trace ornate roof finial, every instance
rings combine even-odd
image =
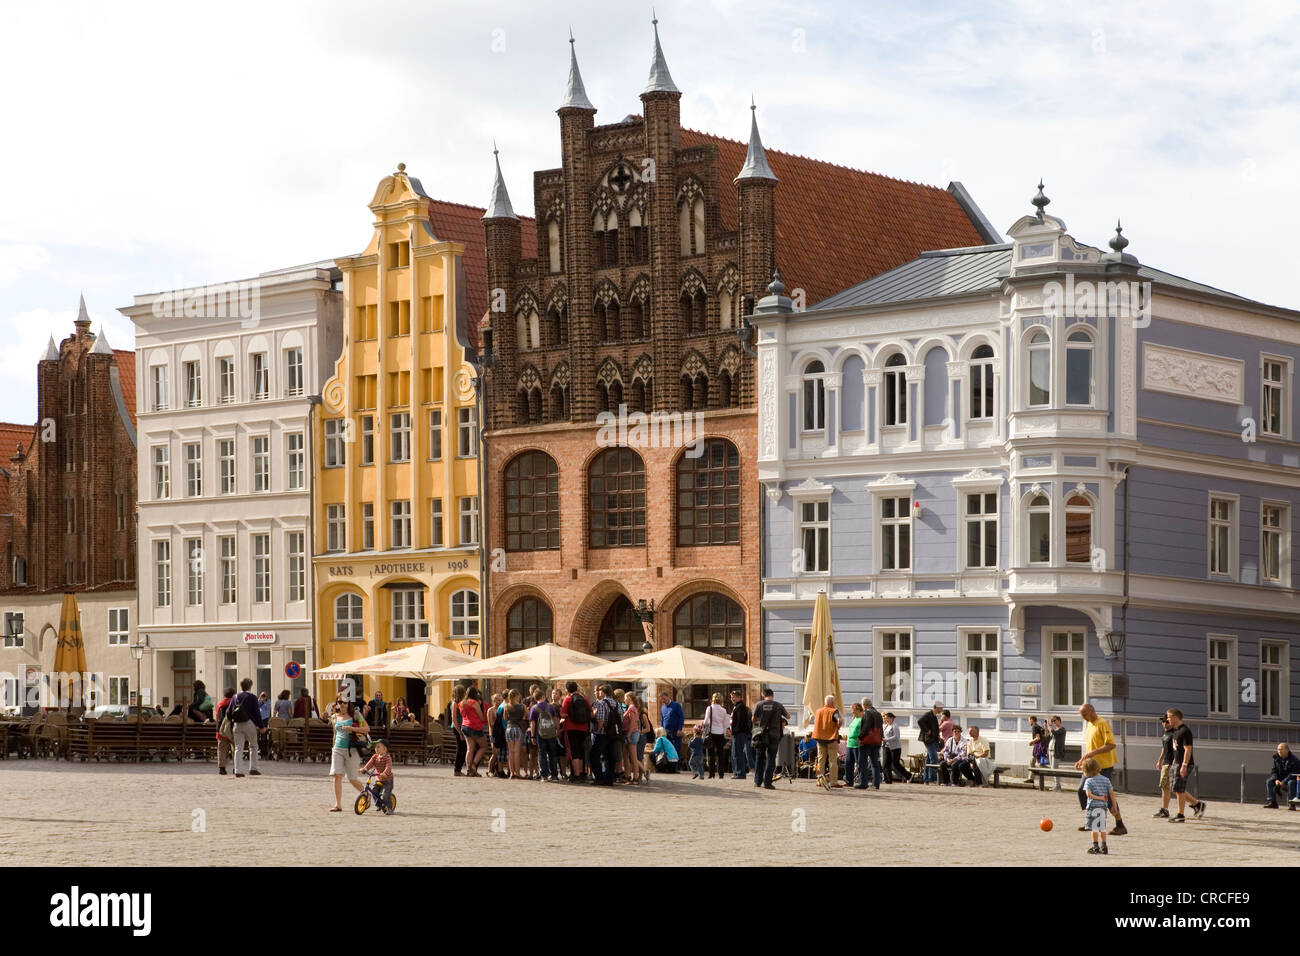
[[[773,182],[778,182],[768,163],[757,125],[756,118],[756,107],[751,94],[751,130],[745,163],[734,181],[739,182],[743,180],[769,180]]]
[[[397,165],[397,174],[404,174],[406,169],[406,164],[403,162],[399,162]]]
[[[512,207],[504,181],[499,161],[499,152],[494,141],[494,154],[495,174],[490,201],[482,219],[518,219]]]
[[[1031,204],[1035,206],[1037,210],[1037,215],[1040,221],[1044,218],[1045,208],[1051,201],[1043,192],[1044,185],[1041,179],[1038,185],[1038,192],[1031,200]]]
[[[1121,222],[1117,220],[1115,236],[1110,239],[1108,244],[1115,253],[1122,255],[1124,250],[1131,242],[1123,236]]]
[[[46,351],[41,361],[58,361],[60,357],[59,349],[51,335],[50,335]]]
[[[680,93],[671,78],[661,46],[657,29],[657,16],[652,9],[654,36],[654,43],[652,61],[648,81],[642,95],[658,92]]]
[[[779,296],[784,294],[786,288],[781,280],[779,268],[774,268],[773,280],[767,287],[767,291],[772,295]]]
[[[574,38],[570,27],[571,61],[566,91],[559,109],[574,108],[595,111],[595,107],[587,97],[576,59],[576,50]]]

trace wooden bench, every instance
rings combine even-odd
[[[404,764],[418,760],[422,765],[427,763],[428,756],[425,730],[420,724],[394,724],[385,732],[373,729],[370,734],[372,741],[382,738],[388,742],[389,751],[393,760]]]
[[[134,759],[137,751],[137,737],[134,723],[129,724],[110,718],[87,719],[81,726],[69,726],[67,758],[78,758],[83,762],[92,758],[97,761],[126,755]]]
[[[1045,780],[1049,777],[1057,779],[1065,778],[1082,779],[1084,775],[1082,771],[1064,767],[1056,769],[1041,767],[1029,767],[1029,771],[1032,786],[1033,778],[1037,777],[1039,790],[1045,790]]]

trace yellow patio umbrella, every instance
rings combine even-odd
[[[73,592],[66,592],[62,602],[53,667],[57,683],[56,692],[56,706],[60,706],[65,699],[71,709],[74,694],[88,670],[77,599]],[[64,692],[65,686],[67,690],[66,698]]]
[[[806,719],[823,706],[827,695],[834,695],[837,707],[843,707],[844,703],[841,689],[833,636],[833,628],[827,594],[824,589],[818,592],[815,602],[811,635],[812,643],[802,702]]]
[[[614,661],[607,661],[598,666],[561,675],[556,679],[582,681],[633,681],[669,683],[679,688],[695,684],[755,683],[766,684],[799,684],[798,680],[740,663],[727,658],[678,645],[662,650]]]
[[[438,672],[439,679],[469,678],[537,679],[550,683],[561,674],[606,664],[607,660],[549,642],[540,645],[455,666]]]

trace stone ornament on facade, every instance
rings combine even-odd
[[[1244,400],[1244,364],[1240,361],[1156,344],[1147,342],[1143,348],[1143,389],[1193,397],[1240,406]]]

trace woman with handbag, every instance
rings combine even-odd
[[[335,802],[329,812],[341,812],[342,780],[345,774],[354,788],[359,792],[365,789],[359,779],[360,762],[354,749],[356,735],[366,735],[369,729],[352,701],[346,699],[339,702],[338,707],[330,719],[334,735],[329,773],[332,778]]]
[[[727,732],[730,724],[730,718],[722,702],[722,693],[713,693],[711,702],[704,715],[702,723],[706,737],[709,779],[713,779],[716,771],[717,778],[724,778],[726,763]]]

